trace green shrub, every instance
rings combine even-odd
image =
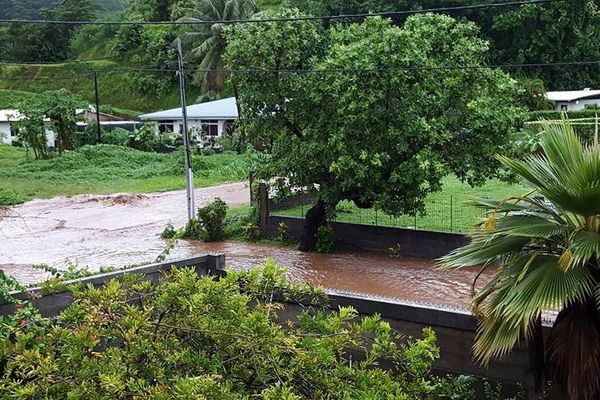
[[[140,128],[136,131],[129,134],[128,138],[125,143],[126,146],[139,150],[146,151],[152,151],[155,144],[156,144],[158,133],[157,123],[147,123]]]
[[[45,320],[30,305],[20,305],[15,315],[0,320],[0,391],[5,398],[84,399],[241,399],[436,399],[469,398],[456,396],[462,394],[431,375],[431,364],[439,355],[434,332],[426,328],[421,339],[404,338],[378,316],[360,317],[352,307],[342,307],[325,312],[322,308],[327,300],[322,290],[305,285],[286,282],[284,272],[271,261],[258,270],[228,274],[225,278],[199,277],[193,269],[175,269],[165,275],[157,286],[131,275],[105,283],[103,287],[72,287],[75,302],[55,319]],[[277,292],[285,298],[294,298],[300,294],[315,302],[283,328],[278,313],[285,305],[271,302]]]
[[[102,142],[105,144],[115,145],[120,146],[124,146],[127,142],[131,133],[131,132],[121,128],[116,128],[108,132],[107,132],[102,135]]]
[[[0,207],[14,205],[23,203],[28,199],[25,193],[0,186]]]
[[[173,225],[169,222],[165,227],[162,233],[161,234],[161,238],[166,239],[173,239],[177,234],[177,232]]]
[[[201,223],[198,219],[194,218],[187,223],[183,230],[181,237],[182,239],[193,240],[205,240],[207,236],[206,230],[203,227]]]
[[[319,253],[329,253],[333,251],[336,243],[335,239],[335,235],[331,226],[322,226],[318,229],[317,236],[316,251]]]
[[[73,142],[75,148],[81,147],[87,145],[93,145],[97,144],[97,137],[98,135],[97,124],[93,123],[86,124],[85,130],[81,131],[79,130],[75,132],[73,138]],[[102,140],[107,133],[101,126],[100,130]]]
[[[218,241],[224,239],[225,235],[224,226],[225,228],[224,222],[227,215],[228,207],[224,201],[217,197],[213,202],[205,207],[198,209],[197,215],[200,222],[206,233],[205,240],[208,241]]]
[[[262,236],[262,233],[260,228],[257,223],[252,222],[248,222],[244,228],[244,230],[243,235],[245,239],[251,242],[256,242],[260,240]]]
[[[288,227],[287,226],[284,222],[280,222],[278,225],[278,238],[281,242],[286,243],[289,241],[288,231]]]

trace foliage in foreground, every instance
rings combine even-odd
[[[425,328],[422,339],[403,338],[377,316],[359,318],[353,309],[343,307],[328,313],[322,306],[328,301],[322,291],[306,285],[286,283],[282,269],[268,261],[261,269],[239,273],[231,272],[222,280],[199,276],[191,269],[171,270],[156,287],[134,275],[108,282],[101,288],[72,288],[75,302],[54,321],[44,320],[29,306],[20,305],[14,317],[3,320],[0,332],[0,392],[4,398],[93,399],[137,398],[164,399],[194,398],[199,399],[405,399],[472,398],[472,390],[465,384],[433,378],[430,374],[431,362],[439,356],[433,331]],[[279,318],[284,305],[270,301],[278,294],[286,299],[312,303],[313,307],[305,309],[292,324]],[[382,362],[390,367],[381,370]]]
[[[476,358],[485,363],[495,357],[505,356],[523,338],[539,350],[538,364],[543,370],[544,362],[555,380],[563,386],[571,400],[597,398],[600,393],[600,266],[598,260],[600,256],[600,144],[583,145],[568,122],[557,124],[546,123],[541,142],[542,154],[531,156],[522,161],[501,157],[503,163],[532,187],[532,191],[522,196],[513,196],[502,201],[476,200],[477,204],[486,209],[492,209],[478,231],[472,235],[472,243],[454,252],[442,260],[443,265],[456,268],[481,265],[485,268],[497,267],[495,277],[474,296],[475,313],[482,317],[474,349]],[[559,311],[546,343],[545,361],[541,331],[541,316],[544,311]]]

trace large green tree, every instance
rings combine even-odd
[[[600,59],[600,14],[597,2],[593,0],[571,0],[569,1],[557,1],[544,4],[532,4],[505,10],[495,17],[489,34],[494,44],[494,58],[500,63],[538,63],[572,61],[596,61]],[[598,87],[600,83],[600,66],[591,63],[591,65],[530,69],[520,72],[527,75],[541,77],[549,88],[555,90],[575,90],[587,87]]]
[[[234,70],[249,69],[234,76],[239,85],[243,128],[251,140],[266,147],[272,156],[260,172],[264,178],[276,177],[288,186],[309,188],[317,194],[318,202],[308,213],[301,248],[310,251],[315,247],[315,233],[341,199],[351,200],[361,207],[377,207],[391,214],[414,213],[423,210],[425,196],[440,189],[442,178],[450,172],[475,185],[496,174],[499,165],[492,156],[506,145],[519,122],[520,110],[513,105],[517,94],[515,81],[503,72],[484,67],[488,45],[477,36],[478,30],[473,23],[460,23],[449,17],[438,15],[422,15],[409,18],[402,28],[393,25],[388,19],[372,18],[358,24],[336,26],[323,35],[315,22],[266,23],[235,26],[227,30],[227,64]],[[443,67],[465,64],[482,67],[464,69]],[[285,11],[281,16],[294,15],[295,11]]]
[[[542,63],[572,61],[592,61],[600,59],[600,17],[598,0],[573,0],[505,7],[482,8],[449,13],[455,17],[475,22],[480,28],[483,37],[491,41],[491,60],[495,63]],[[388,0],[334,0],[325,2],[317,0],[288,0],[288,2],[304,11],[317,15],[332,15],[426,9],[479,5],[499,2],[492,0]],[[521,75],[533,78],[542,78],[547,87],[554,90],[580,89],[584,87],[597,87],[600,83],[600,68],[597,64],[546,68],[528,68],[517,72]],[[399,24],[405,20],[406,15],[394,17],[395,22]]]
[[[81,97],[74,95],[65,89],[43,92],[32,99],[23,102],[19,107],[19,114],[24,117],[19,123],[19,138],[29,146],[33,148],[36,158],[45,158],[47,154],[46,148],[47,144],[46,135],[46,129],[54,131],[56,148],[60,154],[73,148],[73,137],[76,130],[77,114],[77,109],[85,108],[86,104]]]
[[[546,124],[541,144],[542,152],[522,160],[502,158],[502,162],[531,187],[531,192],[499,201],[479,200],[475,203],[488,210],[487,217],[481,224],[481,228],[472,234],[472,243],[457,250],[442,260],[443,266],[455,268],[482,265],[484,269],[495,269],[495,275],[474,297],[474,312],[481,317],[474,350],[476,358],[486,364],[490,359],[505,355],[523,339],[537,350],[539,370],[543,370],[544,358],[541,319],[544,312],[559,312],[547,339],[546,350],[546,362],[552,377],[563,386],[569,400],[597,399],[600,394],[600,190],[600,147],[596,141],[590,146],[583,145],[569,124]]]
[[[35,24],[11,23],[2,36],[5,42],[2,46],[4,60],[23,62],[28,61],[50,62],[55,61],[63,61],[69,58],[69,44],[75,27],[71,25]],[[80,21],[93,19],[96,11],[90,0],[58,0],[55,7],[41,10],[41,18],[51,20],[59,20]]]

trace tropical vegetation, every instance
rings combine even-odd
[[[511,144],[521,124],[524,110],[516,105],[517,83],[503,71],[484,67],[489,45],[478,37],[478,28],[472,23],[459,22],[447,16],[427,14],[408,18],[402,27],[395,26],[389,19],[370,18],[361,23],[335,26],[324,37],[317,23],[274,22],[230,26],[225,30],[228,43],[226,58],[228,67],[234,70],[250,69],[249,73],[236,73],[235,79],[240,91],[241,129],[255,146],[264,149],[271,157],[256,171],[264,179],[278,177],[278,189],[301,187],[314,191],[318,199],[308,214],[300,249],[315,250],[317,231],[341,200],[350,200],[362,208],[376,207],[392,215],[411,214],[423,211],[427,195],[441,190],[441,179],[451,173],[471,184],[478,184],[498,175],[499,165],[493,154],[512,151]],[[482,66],[475,69],[436,69],[447,64],[469,64]],[[271,16],[277,18],[298,15],[294,9]]]
[[[600,146],[597,135],[591,142],[583,143],[568,122],[558,124],[546,123],[541,141],[541,151],[522,160],[500,157],[500,161],[531,188],[526,194],[513,196],[497,201],[481,199],[474,202],[489,210],[479,229],[472,234],[470,244],[455,251],[441,260],[441,265],[447,268],[478,266],[496,271],[494,277],[474,295],[473,308],[480,321],[474,348],[474,357],[484,364],[495,358],[504,356],[523,341],[527,342],[537,355],[538,384],[542,383],[543,371],[564,388],[567,397],[572,400],[597,398],[600,393],[600,224]],[[545,343],[541,330],[541,319],[552,318],[552,312],[558,312]]]
[[[6,145],[0,145],[0,207],[24,202],[33,198],[45,198],[62,195],[88,194],[106,194],[122,192],[142,193],[175,190],[185,188],[184,161],[181,150],[167,154],[141,151],[120,146],[103,144],[96,146],[85,146],[72,151],[68,151],[61,157],[35,161],[24,149]],[[194,154],[192,158],[195,171],[196,185],[200,187],[221,183],[241,181],[247,179],[248,173],[258,158],[257,154],[251,152],[240,155],[229,153],[208,155]]]
[[[204,92],[220,92],[223,88],[228,74],[221,72],[224,68],[223,55],[227,46],[223,33],[224,23],[228,21],[242,20],[251,18],[257,11],[255,0],[196,0],[191,7],[181,8],[179,12],[183,16],[182,21],[220,21],[209,25],[196,25],[184,34],[183,38],[190,48],[189,53],[191,61],[199,62],[194,76],[196,83],[200,84]]]
[[[177,79],[171,71],[176,64],[173,41],[177,37],[186,37],[187,27],[92,25],[69,27],[12,23],[0,26],[0,53],[3,61],[17,62],[60,63],[52,65],[0,66],[0,89],[12,89],[35,93],[64,87],[83,96],[88,101],[93,101],[94,95],[90,69],[98,70],[102,102],[126,109],[149,111],[177,106]],[[600,58],[600,46],[598,42],[600,14],[596,0],[574,0],[474,9],[447,13],[459,19],[475,23],[480,29],[482,38],[489,42],[488,62],[496,64],[576,61],[591,61],[582,65],[513,69],[514,77],[538,80],[548,89],[578,89],[598,86],[599,66],[592,62]],[[8,0],[0,12],[4,18],[86,19],[97,19],[102,21],[129,20],[153,21],[208,17],[212,20],[225,20],[252,14],[251,0],[221,1],[217,0],[106,0],[100,5],[87,0]],[[475,5],[479,6],[495,2],[491,0],[361,0],[347,1],[287,0],[258,0],[256,11],[279,11],[284,6],[297,8],[299,12],[311,15],[331,15],[425,9]],[[206,93],[213,88],[204,78],[216,79],[216,87],[220,86],[223,75],[198,71],[199,63],[211,69],[219,69],[219,56],[226,45],[222,39],[221,24],[191,29],[193,40],[184,48],[186,59],[191,62],[189,97],[193,99],[231,95],[234,89],[228,84],[218,93]],[[149,67],[153,71],[127,70],[101,74],[103,68],[131,67],[135,65]],[[324,30],[340,25],[337,21],[327,20],[320,25]],[[406,15],[393,17],[393,23],[399,26],[405,23]],[[340,23],[359,22],[355,19],[345,19]],[[529,86],[525,79],[523,87]]]
[[[0,390],[3,398],[88,399],[143,398],[154,399],[242,399],[289,400],[312,399],[475,399],[475,393],[468,378],[436,378],[431,371],[432,362],[440,356],[432,329],[425,329],[421,338],[404,337],[378,316],[359,317],[352,307],[327,308],[327,297],[321,289],[302,284],[286,282],[283,270],[270,261],[261,268],[247,272],[230,272],[223,278],[199,277],[193,269],[172,269],[156,286],[138,276],[129,275],[107,282],[100,288],[71,286],[74,303],[54,319],[45,319],[28,303],[17,303],[15,315],[0,319]],[[297,314],[290,305],[299,301],[309,305]]]

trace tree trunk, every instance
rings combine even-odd
[[[316,234],[317,236],[318,229],[326,223],[326,216],[327,208],[325,203],[320,198],[315,205],[307,212],[302,235],[300,241],[299,250],[306,252],[314,251],[316,249],[317,239]]]
[[[548,367],[554,382],[559,384],[564,392],[563,398],[571,400],[587,400],[598,399],[600,394],[600,316],[594,299],[590,298],[582,302],[573,302],[563,309],[557,317],[548,337],[546,354]]]
[[[536,399],[541,398],[544,388],[546,367],[545,366],[545,347],[543,335],[543,328],[541,316],[533,323],[531,334],[531,337],[529,341],[529,360],[534,386],[534,395]]]

